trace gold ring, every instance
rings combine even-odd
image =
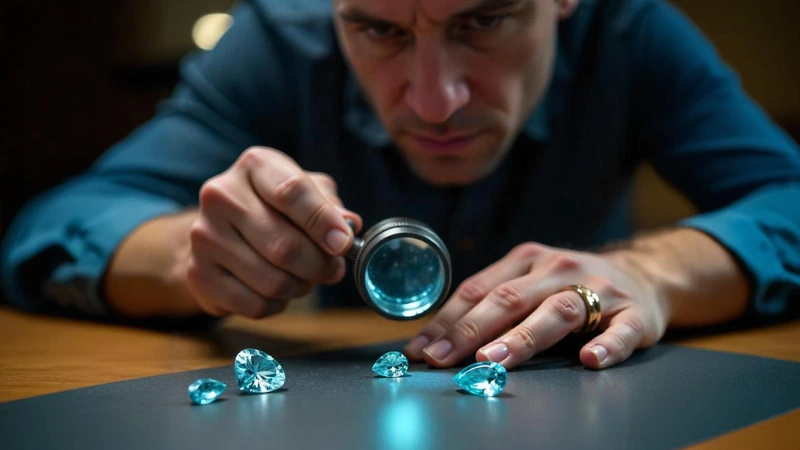
[[[601,310],[599,297],[593,290],[581,285],[570,285],[563,289],[565,291],[570,290],[578,293],[583,300],[586,306],[587,312],[586,320],[583,326],[578,332],[582,333],[594,331],[601,321]]]

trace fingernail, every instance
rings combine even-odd
[[[326,242],[330,250],[337,254],[342,252],[349,241],[348,235],[344,232],[338,229],[333,229],[327,234],[326,238]]]
[[[335,270],[335,274],[332,280],[331,279],[332,283],[338,283],[343,278],[346,273],[346,263],[342,257],[337,257],[334,263],[336,267]]]
[[[494,343],[480,350],[481,353],[490,361],[496,362],[500,362],[507,358],[509,354],[509,349],[505,344],[501,343]]]
[[[604,346],[597,344],[588,349],[590,351],[595,355],[598,361],[598,364],[602,364],[608,356],[608,350]]]
[[[424,351],[430,357],[435,360],[440,361],[444,359],[449,355],[452,350],[452,343],[447,340],[440,340],[427,347]]]
[[[416,337],[409,342],[405,348],[406,352],[413,356],[417,356],[421,353],[423,348],[430,343],[430,339],[423,335],[421,335]]]

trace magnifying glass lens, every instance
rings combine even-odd
[[[382,243],[369,258],[364,279],[367,293],[376,306],[391,316],[408,317],[416,317],[432,307],[436,303],[445,287],[445,268],[439,255],[427,242],[411,237],[399,237]]]

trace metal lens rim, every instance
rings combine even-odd
[[[445,245],[439,236],[428,227],[421,223],[412,219],[402,218],[395,218],[381,221],[370,229],[363,238],[364,244],[354,263],[356,287],[360,295],[370,307],[384,317],[395,320],[411,320],[422,317],[437,309],[449,294],[452,276],[451,260]],[[436,252],[444,270],[444,280],[441,292],[436,300],[426,309],[417,315],[408,317],[389,313],[375,304],[366,288],[366,274],[367,264],[374,253],[383,244],[391,240],[405,237],[413,238],[426,243]]]

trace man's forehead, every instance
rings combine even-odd
[[[515,0],[333,0],[337,12],[351,12],[355,11],[367,14],[374,17],[398,23],[407,24],[414,23],[419,17],[423,17],[433,22],[443,22],[457,15],[479,7],[515,3]]]

